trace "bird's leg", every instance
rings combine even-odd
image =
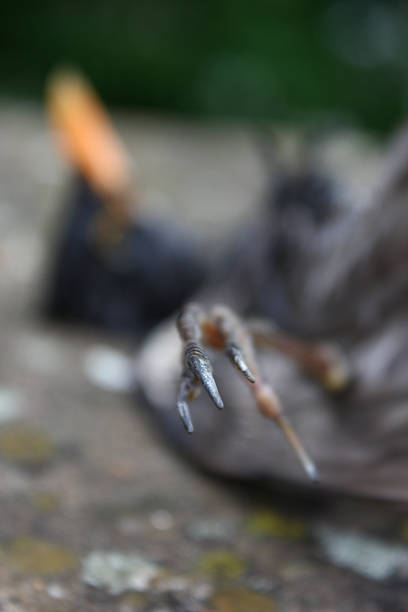
[[[212,367],[208,357],[202,345],[202,326],[206,320],[206,316],[203,310],[196,304],[188,304],[180,314],[177,320],[177,328],[184,346],[183,363],[183,372],[181,378],[179,392],[177,400],[177,405],[180,416],[186,429],[190,433],[194,432],[187,402],[188,399],[194,399],[197,395],[200,384],[204,387],[214,403],[219,409],[223,409],[223,403],[214,379],[212,372]]]
[[[231,309],[222,305],[218,305],[212,308],[209,319],[203,325],[203,335],[208,346],[224,350],[226,355],[233,365],[245,378],[249,383],[255,383],[255,377],[247,362],[255,362],[253,347],[250,334],[245,325]]]
[[[237,368],[242,372],[249,383],[250,388],[260,412],[266,417],[273,420],[285,435],[299,459],[308,476],[313,480],[318,480],[316,467],[305,450],[300,440],[283,412],[279,400],[272,387],[263,378],[256,358],[251,331],[230,309],[224,306],[217,306],[213,309],[212,316],[215,326],[224,342],[224,349],[227,355]],[[243,363],[240,365],[241,359]]]
[[[294,450],[308,475],[313,480],[317,480],[317,470],[283,412],[278,399],[271,386],[263,380],[256,358],[250,331],[232,310],[224,306],[216,306],[207,315],[197,304],[189,304],[183,311],[177,321],[178,330],[184,345],[184,365],[177,403],[179,413],[188,432],[192,434],[193,428],[188,408],[187,399],[193,399],[196,393],[197,386],[201,383],[219,409],[223,406],[212,372],[212,367],[202,345],[223,350],[232,363],[244,377],[250,388],[259,409],[264,416],[273,420],[283,432]]]
[[[326,344],[303,341],[280,331],[268,321],[262,320],[254,320],[249,324],[254,342],[259,347],[272,348],[280,352],[295,362],[309,375],[318,381],[327,391],[335,393],[345,390],[351,382],[351,376],[350,367],[345,357],[337,346]]]

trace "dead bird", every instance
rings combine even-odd
[[[106,112],[89,84],[79,74],[63,72],[55,75],[50,81],[48,89],[48,110],[57,136],[75,172],[65,209],[51,257],[51,267],[48,277],[44,312],[49,317],[66,322],[82,323],[138,337],[142,336],[152,327],[175,311],[198,287],[203,280],[205,268],[194,240],[174,222],[165,220],[159,222],[141,218],[137,206],[137,195],[131,185],[130,166],[128,156],[114,129]]]
[[[406,417],[405,314],[406,277],[401,266],[407,246],[406,171],[408,164],[408,137],[403,130],[386,159],[376,187],[365,200],[356,203],[324,175],[309,168],[275,181],[264,207],[220,264],[220,271],[196,297],[196,303],[185,307],[178,323],[182,344],[172,326],[154,331],[138,357],[141,388],[166,431],[190,457],[211,470],[229,476],[252,479],[282,478],[305,484],[296,459],[280,432],[265,420],[264,415],[273,419],[289,438],[310,477],[316,478],[316,463],[322,488],[380,497],[404,499]],[[127,203],[127,173],[117,172],[112,183],[123,187],[112,191],[103,186],[109,171],[91,179],[94,156],[85,156],[87,163],[77,164],[87,178],[79,182],[79,191],[91,201],[87,223],[73,221],[64,227],[72,229],[61,242],[61,256],[57,258],[57,296],[69,289],[54,311],[58,316],[91,322],[132,333],[142,325],[137,303],[138,286],[130,270],[136,265],[123,246],[123,235],[132,228]],[[207,356],[207,347],[223,350],[246,379],[239,381],[221,355]],[[146,274],[153,284],[151,311],[161,306],[158,279],[164,279],[162,275]],[[193,404],[191,419],[188,402],[200,394],[202,384],[221,412],[214,415],[203,396]],[[65,254],[72,273],[65,280],[58,268]],[[186,436],[176,419],[174,402],[185,426],[194,436]],[[355,381],[346,394],[340,397],[329,393],[347,387],[351,377]],[[87,281],[90,277],[100,280],[89,290]],[[77,213],[82,220],[83,207],[79,205]],[[78,226],[84,230],[77,241]],[[114,264],[118,255],[120,274]],[[99,202],[91,204],[95,193]],[[256,411],[256,402],[264,414]]]
[[[268,481],[276,479],[307,485],[298,462],[280,430],[284,432],[312,480],[319,474],[320,489],[370,497],[407,501],[408,437],[408,278],[404,264],[408,258],[408,128],[403,128],[393,141],[372,186],[361,201],[352,202],[352,190],[334,188],[326,179],[307,172],[277,182],[252,229],[248,230],[220,276],[183,309],[177,321],[159,327],[146,342],[138,358],[139,379],[144,396],[166,433],[191,460],[220,475],[242,479]],[[186,430],[194,435],[187,435],[176,418],[176,405]],[[265,416],[276,422],[279,428],[268,422]],[[241,375],[234,374],[231,362]],[[219,410],[214,411],[208,396]]]

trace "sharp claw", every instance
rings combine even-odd
[[[189,434],[193,434],[194,428],[189,409],[187,403],[183,401],[178,401],[177,404],[178,412],[181,420],[186,430]]]
[[[302,465],[304,470],[312,482],[319,482],[319,477],[316,466],[310,458],[295,432],[289,422],[281,414],[275,420],[286,436],[296,454]]]
[[[178,407],[179,413],[187,430],[191,433],[193,429],[190,416],[185,404],[185,399],[194,399],[197,395],[201,384],[205,389],[212,400],[219,410],[223,408],[223,402],[213,376],[211,364],[201,345],[202,326],[206,319],[206,316],[199,306],[195,304],[191,304],[186,306],[179,316],[177,322],[177,326],[179,333],[184,345],[184,370],[181,381],[180,391],[178,399]]]
[[[242,350],[234,344],[230,344],[226,349],[226,353],[230,360],[233,364],[246,378],[249,382],[253,383],[255,382],[255,378],[246,363],[243,354]]]
[[[200,381],[215,405],[216,405],[218,409],[222,409],[224,405],[216,384],[211,370],[211,366],[207,358],[204,356],[193,355],[188,360],[188,364],[191,370]]]
[[[309,460],[307,464],[303,464],[307,474],[312,482],[318,483],[319,481],[319,474],[317,469],[314,463]]]
[[[194,399],[196,392],[196,385],[192,374],[188,371],[184,371],[181,377],[179,391],[177,399],[177,407],[180,418],[186,430],[189,434],[193,434],[194,428],[186,399]]]

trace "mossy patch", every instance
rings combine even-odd
[[[285,517],[278,513],[270,511],[264,511],[253,514],[248,523],[248,530],[253,535],[261,537],[269,537],[289,539],[303,539],[307,534],[307,525],[303,522],[299,520]]]
[[[144,594],[131,592],[125,594],[120,600],[123,609],[129,610],[133,610],[137,611],[141,610],[146,603],[147,599]]]
[[[211,605],[210,610],[214,612],[277,612],[277,607],[273,602],[264,596],[244,588],[236,588],[216,594],[212,599],[210,605]]]
[[[8,552],[8,559],[17,569],[26,574],[33,574],[45,576],[59,574],[78,568],[79,562],[79,557],[71,550],[44,540],[28,537],[20,537],[13,541]]]
[[[50,513],[54,512],[58,509],[60,505],[60,501],[57,495],[47,492],[37,492],[32,498],[32,503],[35,508],[44,513]]]
[[[56,449],[55,445],[49,436],[40,431],[24,427],[15,427],[17,426],[0,430],[0,454],[6,459],[28,467],[41,467],[46,464],[53,458]]]
[[[401,529],[400,534],[401,532],[401,538],[405,541],[407,542],[408,540],[408,519],[402,522]]]
[[[231,552],[224,550],[219,550],[207,554],[202,557],[199,563],[199,570],[208,577],[218,580],[230,580],[237,579],[245,573],[247,568],[246,563],[240,558]]]

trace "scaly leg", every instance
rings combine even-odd
[[[248,324],[255,344],[259,347],[272,348],[280,352],[295,362],[310,376],[315,379],[328,391],[334,393],[343,391],[348,387],[351,381],[351,374],[349,365],[338,347],[328,344],[303,341],[280,331],[267,320],[255,320]]]
[[[201,326],[205,320],[205,314],[197,304],[189,304],[181,313],[177,320],[177,328],[184,345],[184,366],[181,378],[177,404],[179,414],[188,433],[193,433],[193,426],[187,402],[188,399],[192,400],[196,397],[201,384],[206,390],[212,400],[219,409],[223,409],[223,403],[213,376],[211,364],[201,344],[202,332]]]
[[[204,350],[203,345],[213,348],[224,350],[228,358],[244,377],[250,387],[257,405],[262,414],[276,423],[286,436],[311,480],[317,480],[317,470],[287,419],[283,414],[279,401],[271,386],[262,379],[253,348],[251,334],[243,323],[232,310],[224,306],[216,306],[206,313],[196,304],[188,304],[177,319],[177,327],[184,346],[184,365],[177,402],[178,412],[187,431],[192,434],[193,428],[187,400],[194,400],[201,383],[217,407],[222,409],[223,403],[213,376],[211,364]]]

